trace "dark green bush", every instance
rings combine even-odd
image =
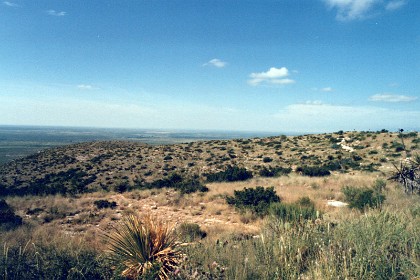
[[[336,149],[337,150],[341,148],[341,145],[340,145],[336,143],[332,144],[331,147],[332,149]]]
[[[249,171],[244,168],[240,168],[236,166],[229,166],[231,165],[227,166],[226,170],[211,174],[205,174],[206,177],[208,182],[218,182],[229,181],[227,182],[236,181],[243,181],[249,179],[253,177],[252,172]]]
[[[52,195],[56,194],[69,195],[74,195],[83,193],[87,193],[91,191],[87,186],[97,179],[95,174],[90,175],[79,168],[73,168],[66,171],[62,171],[55,173],[48,173],[42,178],[35,179],[28,184],[17,188],[0,189],[0,195],[14,195],[18,196],[29,195]]]
[[[161,179],[154,181],[150,183],[146,183],[139,186],[137,186],[141,189],[145,188],[148,189],[152,189],[156,188],[158,189],[166,187],[167,188],[172,188],[178,190],[183,194],[187,194],[199,191],[202,192],[207,192],[208,188],[200,183],[197,179],[193,178],[194,179],[183,179],[180,175],[175,173],[171,175],[165,179]]]
[[[117,205],[115,201],[109,202],[111,201],[105,200],[98,200],[94,201],[94,204],[98,209],[109,208],[113,209],[116,208]]]
[[[178,234],[183,242],[192,242],[198,239],[202,239],[206,237],[207,233],[201,229],[199,225],[194,223],[183,223],[178,227],[177,232]]]
[[[168,155],[164,157],[164,160],[167,161],[174,159],[171,157],[173,156]]]
[[[274,187],[265,188],[260,186],[255,187],[257,188],[245,188],[241,191],[234,191],[234,196],[230,196],[226,197],[227,204],[233,205],[240,210],[244,210],[248,209],[260,216],[266,215],[269,207],[271,203],[280,202],[280,198],[274,190]]]
[[[342,190],[345,197],[345,201],[349,203],[349,207],[358,209],[363,212],[367,207],[374,208],[380,207],[385,199],[385,195],[378,191],[370,188],[358,188],[350,186],[345,186]]]
[[[323,166],[301,166],[303,167],[299,167],[295,170],[298,172],[301,172],[303,176],[318,177],[328,176],[331,174],[327,167]]]
[[[306,196],[304,197],[299,198],[297,202],[295,203],[298,205],[302,207],[311,208],[315,208],[315,204],[313,202],[309,197]]]
[[[114,191],[120,193],[122,193],[132,190],[132,186],[126,181],[122,182],[120,182],[116,184],[113,188]]]
[[[263,160],[264,163],[272,162],[274,160],[272,158],[268,157],[264,157]]]
[[[338,139],[333,137],[329,137],[329,141],[334,144],[334,143],[338,143],[341,142],[341,139]]]
[[[274,177],[282,175],[286,175],[290,173],[292,170],[291,168],[275,167],[270,167],[272,166],[266,167],[265,166],[259,171],[259,175],[263,177]]]
[[[395,148],[395,152],[399,152],[404,151],[404,147],[400,146],[399,146]]]
[[[183,181],[174,186],[175,189],[180,191],[182,195],[183,194],[187,194],[197,192],[197,191],[202,192],[207,192],[209,189],[205,186],[201,184],[198,180],[193,180],[195,179],[191,180]]]
[[[13,228],[22,224],[22,218],[14,213],[14,210],[8,205],[4,199],[0,199],[0,227],[2,227],[8,229]]]
[[[362,157],[355,153],[353,155],[352,153],[352,158],[354,161],[358,161],[362,160]]]

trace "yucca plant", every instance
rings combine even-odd
[[[151,278],[151,277],[163,280],[168,279],[170,274],[175,271],[180,259],[181,255],[175,246],[177,245],[174,232],[172,228],[160,221],[149,216],[141,218],[134,215],[130,215],[122,220],[118,227],[117,226],[111,234],[105,234],[107,239],[108,249],[111,261],[114,263],[116,268],[121,272],[121,276],[131,279],[137,279],[143,277]]]

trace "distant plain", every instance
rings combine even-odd
[[[147,129],[128,129],[106,128],[59,127],[35,126],[12,126],[0,125],[0,164],[6,163],[16,159],[21,158],[46,149],[63,145],[85,142],[95,141],[116,140],[120,140],[140,142],[153,145],[172,144],[204,140],[213,140],[217,139],[221,140],[228,139],[272,136],[275,133],[265,132],[241,132],[225,131],[169,130]]]

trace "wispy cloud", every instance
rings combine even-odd
[[[319,100],[315,100],[311,101],[313,100],[309,100],[304,103],[302,104],[311,105],[320,105],[325,104],[321,101]]]
[[[92,85],[86,84],[80,84],[76,86],[78,87],[76,88],[83,90],[91,90],[98,89],[98,88]]]
[[[267,83],[271,84],[284,85],[291,84],[295,83],[295,80],[288,78],[289,74],[289,70],[285,67],[278,68],[272,67],[268,70],[269,71],[263,72],[252,73],[249,75],[250,79],[248,81],[249,85],[256,86],[262,83]]]
[[[339,20],[344,21],[364,18],[367,14],[373,7],[376,4],[381,0],[324,0],[328,7],[332,9],[337,9],[337,14],[336,18]]]
[[[384,10],[391,11],[396,10],[404,6],[408,2],[405,0],[393,0],[389,1],[379,0],[322,0],[331,9],[336,9],[337,11],[336,19],[342,21],[349,21],[353,20],[362,19],[379,13]]]
[[[57,11],[53,10],[50,10],[46,11],[48,15],[55,16],[59,17],[64,16],[67,14],[65,11]]]
[[[7,1],[4,1],[3,4],[10,7],[19,7],[19,5],[15,3]]]
[[[417,97],[412,96],[398,95],[386,93],[382,94],[376,94],[370,97],[369,99],[370,101],[379,102],[390,102],[394,103],[399,102],[409,102],[418,99]]]
[[[320,91],[327,92],[331,92],[335,90],[331,87],[325,87],[320,89],[322,90]]]
[[[223,61],[219,59],[215,58],[216,59],[211,59],[211,60],[204,64],[202,65],[205,66],[213,66],[219,68],[225,68],[223,67],[227,66],[227,62]]]
[[[367,130],[371,129],[374,130],[383,128],[392,129],[397,129],[401,126],[416,129],[419,127],[418,120],[420,117],[420,111],[396,110],[372,106],[354,106],[327,104],[317,101],[309,101],[302,104],[292,104],[282,108],[273,118],[282,124],[282,128],[286,131],[293,131],[300,132],[304,131],[315,132],[323,132],[341,130]]]
[[[400,8],[406,4],[406,1],[404,0],[397,0],[395,1],[391,1],[386,4],[385,9],[389,11],[391,11],[396,10]]]
[[[310,88],[315,91],[330,92],[334,91],[335,90],[331,87],[322,87],[324,88],[312,87],[314,88]]]

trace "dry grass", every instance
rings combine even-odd
[[[43,197],[10,197],[6,200],[26,222],[34,227],[50,228],[54,230],[79,235],[85,232],[96,232],[101,229],[108,230],[123,217],[130,214],[151,213],[158,215],[163,218],[177,223],[190,222],[196,223],[209,231],[209,236],[216,234],[215,238],[233,230],[237,232],[255,232],[262,221],[249,214],[242,215],[233,208],[227,205],[225,199],[226,195],[232,195],[234,191],[259,186],[267,187],[274,186],[277,193],[283,201],[288,203],[297,201],[301,197],[308,196],[315,204],[317,209],[325,213],[325,217],[337,219],[342,215],[347,215],[350,210],[331,207],[326,205],[328,199],[342,200],[343,196],[341,190],[344,186],[367,187],[373,185],[379,176],[369,173],[352,174],[337,174],[322,178],[312,178],[292,174],[275,178],[254,178],[247,181],[227,183],[216,183],[208,184],[209,192],[182,195],[172,189],[148,190],[137,190],[121,194],[101,192],[81,195],[77,198],[63,197],[59,195]],[[397,209],[415,198],[406,197],[392,182],[387,182],[386,204]],[[99,199],[117,202],[116,209],[97,209],[92,202]],[[26,215],[28,210],[38,209],[42,210],[36,214]]]

